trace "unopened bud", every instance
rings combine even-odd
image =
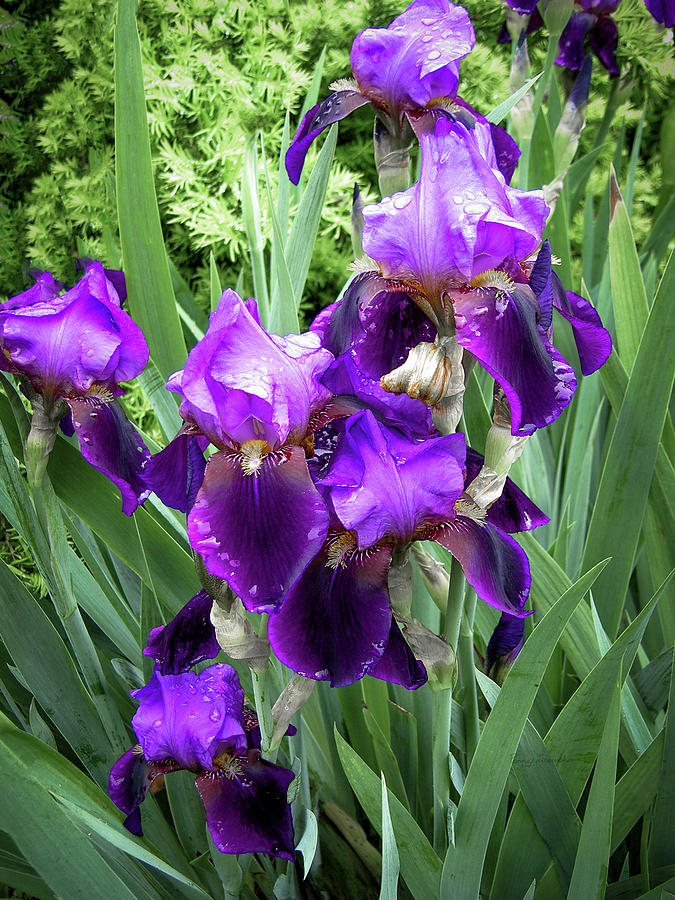
[[[239,599],[235,598],[229,609],[222,606],[215,599],[212,607],[210,618],[215,630],[217,640],[222,649],[230,658],[244,661],[252,669],[259,672],[264,671],[268,664],[270,647],[267,640],[258,636],[253,627],[246,617],[243,605]]]
[[[438,691],[453,687],[457,679],[457,666],[455,654],[452,649],[443,638],[437,635],[417,620],[403,618],[399,620],[403,626],[405,637],[416,659],[422,660],[427,672],[429,685],[433,691]]]
[[[549,33],[554,36],[560,36],[571,16],[574,8],[574,0],[540,0],[539,8]]]
[[[416,542],[412,547],[412,553],[426,589],[435,604],[441,612],[446,612],[450,577],[443,564],[429,553],[420,543]]]
[[[501,496],[508,473],[522,453],[527,441],[527,436],[514,436],[511,432],[511,414],[509,405],[503,390],[499,385],[495,383],[493,421],[486,438],[484,463],[478,475],[466,488],[466,492],[477,505],[483,509],[487,509]]]
[[[355,182],[354,188],[351,215],[351,236],[354,259],[360,259],[363,255],[362,239],[364,223],[363,210],[365,205],[358,186]]]
[[[585,124],[585,115],[589,91],[592,67],[592,56],[589,52],[585,58],[584,64],[576,79],[572,90],[564,108],[553,139],[555,167],[556,177],[561,178],[566,173],[576,153],[581,133]]]
[[[410,152],[414,135],[405,118],[403,132],[399,134],[391,133],[396,126],[393,122],[385,123],[380,116],[376,115],[374,126],[374,153],[381,196],[388,197],[398,192],[406,190],[410,185]]]
[[[24,450],[24,459],[29,483],[33,486],[38,486],[42,481],[47,465],[50,454],[56,439],[60,420],[68,413],[69,409],[65,401],[59,398],[48,410],[42,396],[31,392],[31,402],[33,411],[29,433],[26,438]]]
[[[206,568],[202,557],[195,551],[193,551],[193,558],[198,579],[202,587],[206,592],[225,612],[229,612],[236,598],[236,596],[229,586],[226,581],[210,573]]]
[[[530,70],[530,64],[526,37],[524,29],[519,35],[516,49],[513,56],[509,82],[509,87],[512,94],[522,87],[528,79]],[[511,111],[511,123],[517,137],[522,141],[525,137],[530,135],[533,127],[533,99],[531,91],[527,91],[514,106]]]
[[[294,673],[272,708],[272,718],[274,722],[274,727],[272,743],[272,748],[278,746],[288,729],[292,718],[304,705],[312,694],[316,682]]]
[[[407,549],[402,552],[397,549],[394,553],[388,575],[388,587],[391,606],[394,613],[403,616],[409,616],[412,604],[413,578],[413,572]]]

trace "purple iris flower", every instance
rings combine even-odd
[[[646,5],[649,12],[655,19],[666,27],[670,28],[675,27],[675,0],[646,0]]]
[[[286,168],[292,183],[298,183],[307,151],[317,136],[326,128],[369,101],[386,123],[391,134],[401,134],[405,127],[404,115],[408,112],[431,108],[447,98],[454,98],[457,92],[460,60],[470,53],[475,43],[474,31],[466,10],[445,0],[415,0],[387,28],[367,29],[357,35],[352,48],[350,60],[355,83],[348,82],[320,104],[315,105],[305,115],[294,137],[286,157]]]
[[[118,384],[136,377],[148,362],[148,348],[141,330],[123,309],[116,285],[125,293],[123,273],[104,269],[99,262],[90,262],[82,279],[71,290],[59,295],[60,286],[49,273],[41,273],[33,287],[0,305],[0,368],[18,375],[28,391],[40,395],[48,416],[68,404],[69,414],[62,423],[64,430],[77,432],[83,454],[87,461],[113,481],[121,491],[124,512],[129,515],[149,494],[142,475],[150,454],[115,398],[124,394]]]
[[[332,512],[331,530],[320,551],[288,593],[280,610],[269,618],[268,637],[278,658],[299,674],[338,686],[349,684],[366,674],[414,688],[425,682],[424,670],[409,648],[392,613],[388,589],[388,576],[394,550],[404,550],[415,540],[437,540],[459,560],[468,581],[486,602],[517,617],[525,617],[524,604],[529,592],[530,574],[526,555],[506,532],[525,530],[548,520],[519,490],[508,481],[504,496],[485,513],[464,494],[464,488],[480,467],[481,456],[474,454],[468,458],[462,433],[413,442],[378,421],[368,409],[347,420],[328,469],[317,482]]]
[[[320,345],[319,336],[308,333],[282,338],[268,334],[240,297],[233,290],[225,290],[203,339],[191,350],[184,369],[172,376],[166,387],[182,396],[180,411],[186,425],[174,442],[148,465],[147,481],[164,502],[188,511],[188,535],[192,548],[202,556],[208,572],[225,580],[251,611],[273,611],[323,543],[328,529],[328,511],[310,476],[306,457],[312,455],[313,432],[333,415],[342,414],[331,403],[331,394],[319,379],[334,357]],[[203,456],[194,443],[197,436],[214,444],[218,451],[209,457],[204,470]]]
[[[199,662],[217,657],[220,649],[210,617],[213,600],[205,590],[200,590],[167,625],[156,627],[150,631],[148,641],[143,651],[144,655],[154,658],[156,662],[156,670],[159,675],[177,675],[186,672]]]
[[[597,339],[598,349],[588,353],[584,375],[603,364],[612,344],[595,311],[582,297],[567,295],[556,280],[547,295],[528,282],[532,269],[531,256],[540,243],[548,210],[541,191],[524,192],[508,186],[497,166],[489,132],[479,125],[469,131],[462,123],[438,119],[433,132],[421,133],[421,177],[413,187],[364,209],[363,249],[378,263],[381,272],[366,274],[344,298],[352,307],[341,315],[353,333],[367,320],[367,329],[377,334],[378,324],[393,329],[394,307],[405,308],[405,296],[416,303],[442,333],[455,333],[458,343],[474,356],[503,388],[511,406],[513,434],[527,435],[553,421],[570,401],[577,383],[573,371],[551,343],[551,307],[583,324],[574,334],[584,346]],[[356,363],[375,373],[368,333],[354,348]],[[330,340],[347,329],[339,322],[333,327],[335,311],[329,325],[321,323]],[[410,341],[401,335],[398,342],[411,347],[415,328],[407,325]]]
[[[294,859],[294,842],[291,812],[287,800],[287,789],[294,777],[291,771],[260,758],[258,721],[244,706],[244,695],[236,671],[227,664],[215,664],[201,671],[163,676],[156,671],[148,684],[129,693],[141,703],[131,723],[139,742],[116,762],[110,773],[109,792],[113,801],[127,816],[124,824],[134,834],[141,836],[140,804],[156,778],[184,768],[196,774],[196,783],[206,814],[206,821],[217,849],[225,853],[260,852],[290,860]]]

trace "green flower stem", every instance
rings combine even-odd
[[[444,638],[451,648],[456,652],[462,616],[465,584],[464,575],[459,562],[453,557],[450,572],[450,580],[448,592],[448,601],[445,619]]]
[[[480,732],[477,687],[474,670],[474,620],[477,596],[474,590],[469,590],[466,595],[459,637],[458,652],[458,662],[460,679],[464,691],[463,708],[466,749],[466,766],[467,772],[480,737]]]

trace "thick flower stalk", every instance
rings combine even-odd
[[[330,406],[331,393],[318,379],[333,359],[314,334],[290,335],[285,338],[269,335],[259,323],[254,303],[245,304],[234,291],[226,290],[204,337],[190,352],[184,369],[172,376],[166,387],[182,396],[180,411],[186,424],[174,442],[149,462],[147,481],[164,502],[188,512],[188,536],[194,551],[201,556],[208,572],[225,580],[250,611],[273,611],[323,543],[328,529],[328,511],[309,474],[306,455],[312,455],[313,431],[338,411]],[[202,445],[211,442],[217,449],[204,465]]]
[[[294,859],[293,824],[286,791],[294,777],[291,771],[260,758],[260,736],[255,715],[244,706],[244,693],[235,670],[226,664],[215,664],[196,674],[190,671],[177,675],[162,675],[156,670],[149,684],[130,693],[140,704],[131,724],[139,741],[116,762],[110,773],[109,792],[113,801],[127,816],[124,824],[133,834],[142,835],[140,805],[148,790],[163,784],[159,777],[181,769],[193,772],[215,846],[223,853],[260,852],[290,860]]]
[[[458,559],[470,584],[487,603],[522,618],[530,584],[528,559],[508,533],[528,529],[548,520],[510,481],[502,499],[487,510],[481,509],[464,494],[465,484],[474,477],[483,459],[467,452],[463,435],[457,434],[413,442],[377,421],[369,410],[348,418],[330,462],[316,482],[332,512],[331,530],[322,548],[288,593],[279,611],[269,618],[268,637],[275,653],[285,664],[304,677],[330,681],[333,686],[349,684],[366,674],[414,688],[425,682],[424,670],[409,648],[392,613],[389,577],[393,555],[418,540],[436,540]]]
[[[137,377],[148,361],[148,348],[141,330],[121,306],[123,298],[114,287],[125,285],[122,273],[105,271],[99,262],[90,262],[82,279],[72,288],[60,295],[60,286],[49,273],[41,274],[33,287],[0,305],[0,368],[16,374],[34,409],[32,428],[27,440],[26,459],[29,475],[36,484],[40,481],[60,423],[66,433],[77,433],[84,458],[109,478],[121,491],[124,512],[129,515],[149,494],[142,477],[149,455],[139,435],[126,418],[117,398],[123,394],[119,383]]]

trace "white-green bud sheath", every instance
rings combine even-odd
[[[43,479],[50,454],[55,442],[60,421],[67,413],[69,409],[64,399],[59,399],[48,408],[44,398],[40,395],[31,392],[30,396],[33,412],[29,432],[26,438],[24,450],[24,458],[29,484],[33,487],[39,487]]]
[[[447,608],[448,593],[450,581],[449,575],[443,564],[429,553],[419,542],[415,542],[412,547],[412,554],[417,565],[424,584],[433,601],[441,612],[445,612]]]
[[[218,601],[214,600],[211,611],[210,618],[215,630],[217,640],[222,649],[230,658],[244,661],[253,671],[264,672],[268,664],[270,648],[267,640],[257,635],[252,625],[245,616],[245,611],[240,599],[235,598],[229,609],[221,605]]]
[[[465,376],[462,364],[463,349],[458,343],[455,336],[438,336],[433,343],[423,342],[411,349],[405,362],[400,366],[382,377],[379,382],[385,391],[397,394],[405,393],[412,398],[421,400],[431,408],[434,423],[441,434],[453,434],[462,416],[465,385]]]
[[[421,660],[426,668],[430,688],[434,691],[440,691],[453,687],[457,678],[457,665],[454,651],[444,639],[433,632],[417,620],[402,617],[398,619],[402,624],[405,637],[416,659]]]
[[[286,732],[293,716],[302,708],[312,694],[316,681],[302,676],[298,674],[294,674],[275,702],[272,708],[272,717],[274,724],[272,747],[278,746]]]
[[[388,575],[388,587],[391,606],[394,613],[403,616],[409,616],[411,611],[413,587],[413,572],[409,557],[408,548],[402,549],[397,548],[393,553],[392,560]]]
[[[531,91],[527,91],[513,107],[510,114],[511,126],[515,137],[519,143],[525,138],[530,136],[533,128],[533,96]],[[516,36],[517,45],[513,55],[509,82],[509,86],[511,94],[515,93],[528,79],[530,71],[530,64],[526,39],[523,34],[522,41]]]
[[[410,187],[410,152],[414,137],[412,130],[407,123],[403,134],[396,134],[397,128],[396,124],[390,121],[384,122],[380,116],[376,115],[374,126],[374,154],[381,196],[387,197]]]
[[[547,29],[552,36],[560,36],[571,16],[574,9],[574,0],[540,0],[538,8],[542,15]]]

